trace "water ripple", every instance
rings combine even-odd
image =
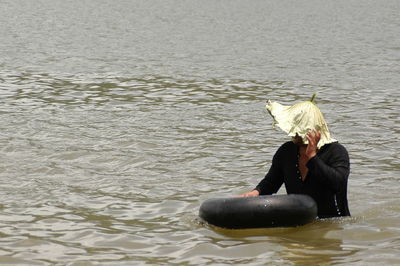
[[[399,48],[396,37],[399,24],[397,1],[376,2],[372,1],[332,1],[321,5],[313,1],[295,3],[284,1],[230,1],[228,6],[224,1],[117,1],[87,1],[50,4],[43,1],[32,3],[19,0],[2,2],[0,13],[0,59],[0,203],[0,263],[26,265],[138,265],[272,264],[276,265],[331,264],[399,264],[399,200],[398,193],[399,171]],[[324,114],[334,137],[347,147],[351,160],[351,173],[349,181],[349,203],[353,218],[322,220],[302,227],[252,230],[225,230],[205,224],[198,217],[199,204],[209,198],[235,195],[253,188],[264,175],[277,148],[287,137],[272,126],[272,120],[263,107],[268,99],[287,104],[307,99],[318,91],[317,102]]]

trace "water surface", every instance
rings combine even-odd
[[[0,263],[31,265],[163,265],[256,265],[265,264],[284,265],[351,264],[356,265],[399,264],[400,233],[399,162],[399,129],[400,40],[398,36],[400,7],[398,1],[249,1],[108,1],[17,1],[0,1],[0,157]],[[263,108],[268,98],[288,105],[308,98],[313,92],[318,92],[317,101],[329,124],[333,135],[348,149],[351,159],[351,172],[348,197],[352,217],[319,221],[302,227],[252,230],[228,230],[213,228],[200,222],[197,215],[201,201],[214,197],[229,197],[252,189],[264,175],[276,150],[288,138],[272,126],[272,121]]]

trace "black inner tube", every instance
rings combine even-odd
[[[251,197],[219,198],[209,199],[203,202],[199,210],[199,214],[200,218],[213,225],[224,228],[233,229],[256,228],[281,227],[287,227],[303,225],[311,222],[317,218],[317,206],[315,201],[310,197],[306,195],[294,194],[288,195],[274,195]]]

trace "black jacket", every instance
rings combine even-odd
[[[318,218],[324,218],[342,216],[350,216],[347,199],[347,185],[350,168],[349,156],[347,151],[342,145],[337,142],[324,145],[320,150],[316,156],[309,160],[307,164],[308,172],[306,179],[302,182],[298,167],[298,147],[292,142],[285,142],[278,150],[274,156],[271,167],[263,180],[258,184],[256,188],[260,193],[260,195],[269,195],[277,192],[284,182],[287,194],[305,194],[310,196],[316,201],[318,209]]]

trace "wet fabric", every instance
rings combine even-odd
[[[348,153],[344,146],[337,142],[324,145],[315,157],[309,160],[307,164],[308,171],[305,181],[302,180],[298,166],[298,162],[299,150],[297,145],[290,141],[285,143],[278,149],[273,158],[271,166],[264,179],[260,181],[256,188],[260,193],[260,195],[268,195],[276,193],[284,183],[287,194],[305,194],[310,196],[317,202],[318,210],[318,217],[323,218],[343,216],[350,216],[347,198],[347,186],[350,169],[350,165]]]

